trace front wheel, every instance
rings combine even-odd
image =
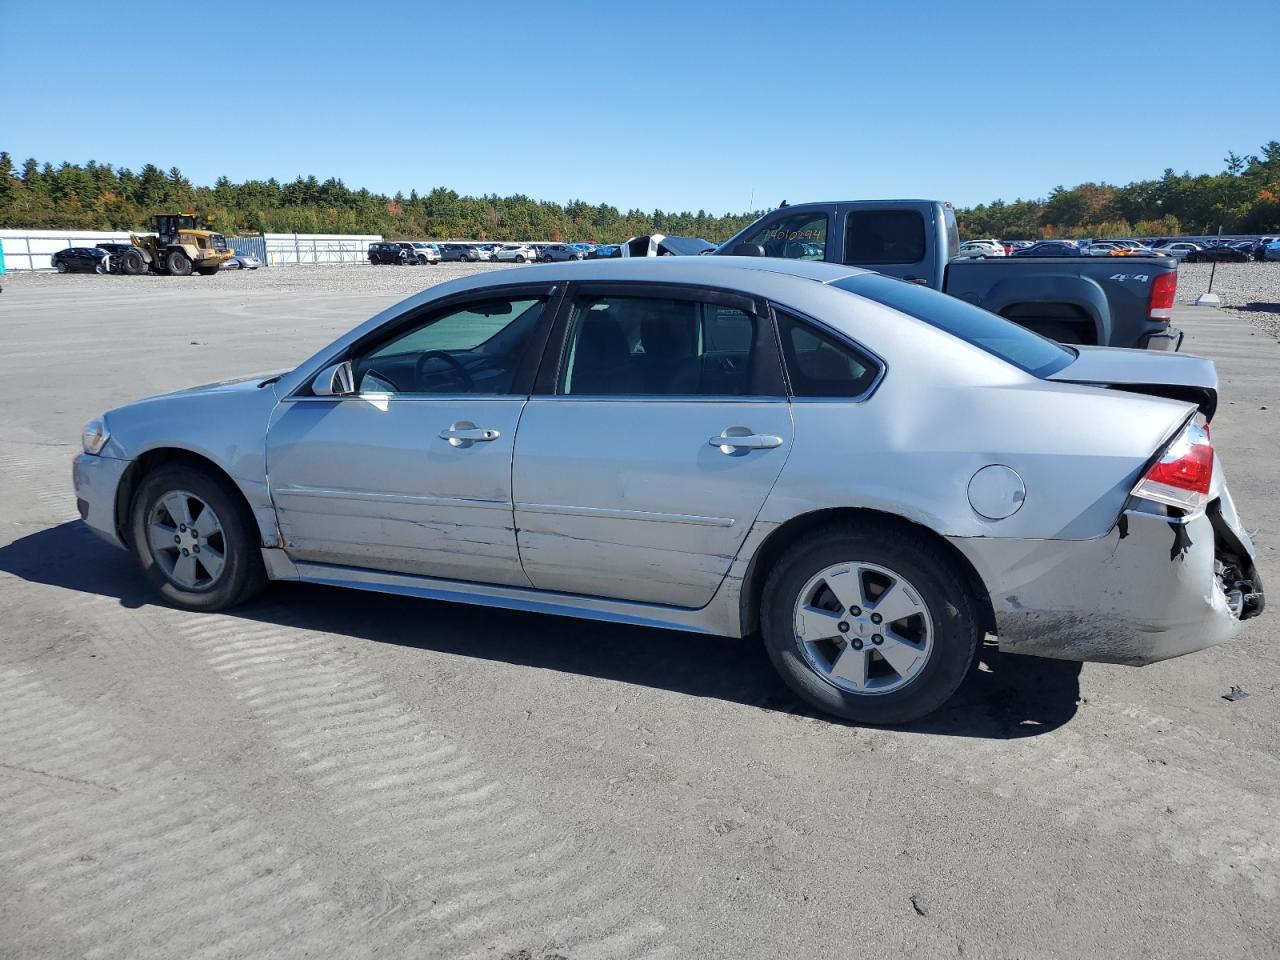
[[[951,697],[967,673],[980,638],[979,617],[964,576],[942,546],[905,526],[879,521],[834,526],[791,547],[772,569],[765,586],[761,614],[762,635],[771,660],[786,684],[805,701],[826,712],[848,720],[872,724],[904,723],[931,713]]]
[[[133,501],[130,523],[130,543],[146,577],[167,601],[183,609],[203,611],[220,610],[245,601],[261,590],[267,580],[253,520],[226,481],[198,468],[167,465],[147,475],[140,484]]]
[[[179,250],[173,250],[168,253],[165,261],[167,270],[171,275],[180,276],[189,276],[192,271],[192,261],[187,257],[185,253]]]
[[[68,272],[68,268],[65,262],[60,261],[55,264],[55,269],[57,273],[64,274]]]

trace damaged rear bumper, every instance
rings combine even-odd
[[[1193,652],[1234,638],[1245,620],[1263,611],[1263,589],[1253,564],[1253,547],[1238,519],[1224,482],[1205,512],[1189,517],[1169,516],[1163,507],[1140,506],[1126,511],[1109,535],[1089,541],[948,538],[970,559],[990,593],[1001,651],[1062,659],[1143,665]]]

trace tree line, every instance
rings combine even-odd
[[[16,167],[9,154],[0,151],[0,227],[85,230],[143,230],[152,214],[197,209],[212,228],[228,235],[265,232],[379,234],[392,239],[532,239],[614,241],[654,232],[698,236],[715,241],[725,240],[762,213],[652,212],[573,200],[563,204],[522,196],[464,196],[445,188],[391,196],[348,187],[338,178],[300,177],[286,184],[273,179],[235,183],[222,176],[211,186],[196,186],[175,167],[165,171],[151,163],[136,171],[98,162],[54,164],[30,159]],[[1100,182],[1055,188],[1046,199],[1002,201],[956,210],[963,236],[1014,239],[1192,234],[1280,232],[1280,141],[1270,141],[1255,155],[1228,154],[1220,173],[1194,175],[1166,169],[1161,178],[1116,186]]]

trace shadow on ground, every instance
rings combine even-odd
[[[1256,312],[1276,314],[1280,314],[1280,302],[1250,302],[1231,308],[1233,309],[1246,312]]]
[[[299,629],[342,634],[363,640],[602,678],[727,701],[834,722],[797,701],[777,677],[759,641],[713,637],[293,583],[278,583],[260,599],[228,613],[247,619]],[[988,643],[961,689],[941,711],[902,730],[950,736],[1007,739],[1034,736],[1060,727],[1074,716],[1079,700],[1079,663],[1003,655]],[[115,598],[128,609],[154,604],[155,596],[129,557],[99,540],[80,522],[69,522],[28,535],[0,548],[0,571],[30,582]]]

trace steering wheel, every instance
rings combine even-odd
[[[415,368],[415,377],[420,384],[422,382],[426,363],[433,358],[438,358],[446,362],[463,382],[466,392],[471,392],[474,388],[474,381],[471,375],[463,364],[449,353],[438,350],[424,352],[418,359]]]

